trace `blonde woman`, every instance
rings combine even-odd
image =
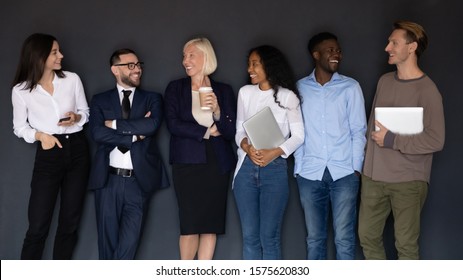
[[[225,234],[225,216],[228,186],[231,173],[236,163],[231,144],[235,134],[236,102],[235,96],[230,86],[213,80],[209,77],[216,69],[217,63],[214,51],[209,40],[205,38],[197,38],[187,42],[183,49],[183,66],[188,77],[170,82],[165,91],[165,110],[167,127],[171,134],[170,143],[170,162],[172,166],[172,175],[179,208],[180,232],[179,246],[181,259],[212,259],[215,249],[217,234]],[[210,110],[201,110],[199,96],[199,88],[204,86],[211,87],[213,92],[208,99]]]

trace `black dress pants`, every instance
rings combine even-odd
[[[73,134],[61,135],[55,135],[64,148],[56,146],[48,150],[43,150],[40,143],[38,143],[31,185],[31,192],[28,211],[29,227],[22,247],[21,259],[41,259],[44,247],[49,231],[58,194],[60,195],[58,226],[54,242],[53,259],[71,259],[74,248],[77,242],[77,232],[87,188],[90,162],[87,139],[82,131]]]

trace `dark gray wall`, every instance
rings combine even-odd
[[[344,51],[344,60],[339,71],[358,80],[362,86],[369,115],[377,80],[381,74],[395,69],[387,64],[384,50],[393,20],[408,19],[421,23],[428,32],[430,43],[420,62],[423,69],[437,84],[444,98],[447,137],[444,150],[435,156],[430,190],[422,217],[421,251],[423,259],[463,259],[463,190],[461,180],[462,136],[461,121],[463,117],[461,88],[457,87],[461,72],[463,42],[462,33],[463,20],[458,15],[463,6],[460,1],[418,0],[391,0],[387,1],[365,0],[352,1],[338,0],[327,1],[297,0],[276,1],[266,0],[237,0],[231,1],[203,0],[187,1],[175,0],[157,1],[141,0],[59,1],[3,0],[0,9],[0,32],[2,41],[0,49],[0,132],[0,259],[18,259],[27,225],[27,209],[35,147],[16,137],[12,131],[11,82],[14,75],[22,42],[30,34],[36,32],[51,33],[57,37],[64,54],[64,69],[78,73],[83,81],[88,100],[95,94],[114,86],[114,80],[108,65],[109,56],[115,48],[128,47],[135,49],[146,64],[142,85],[145,89],[163,92],[168,82],[185,75],[181,64],[183,44],[191,37],[200,34],[210,38],[217,52],[219,67],[213,78],[231,84],[236,93],[246,81],[246,56],[249,48],[262,44],[273,44],[287,54],[298,78],[308,75],[312,67],[306,48],[307,41],[314,33],[327,30],[337,34]],[[177,207],[173,187],[156,193],[152,200],[147,224],[138,259],[178,259],[178,230]],[[295,181],[291,179],[291,195],[283,230],[283,255],[285,259],[305,259],[305,230]],[[233,196],[230,191],[227,218],[227,233],[218,239],[215,259],[241,259],[240,225]],[[81,224],[79,241],[75,254],[76,259],[97,259],[96,223],[94,214],[93,194],[89,192]],[[169,135],[164,125],[159,134],[159,144],[167,164]],[[391,224],[386,227],[385,241],[389,257],[395,258]],[[51,258],[52,241],[46,244],[45,258]],[[56,226],[55,221],[49,237],[53,237]],[[359,248],[358,259],[363,257]],[[329,254],[333,258],[333,245]]]

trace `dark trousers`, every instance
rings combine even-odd
[[[134,259],[138,248],[144,226],[145,219],[148,207],[150,195],[142,191],[135,177],[125,177],[111,174],[105,187],[100,189],[95,190],[95,203],[98,234],[98,238],[99,258],[104,260],[117,259],[121,260],[123,259],[130,260]]]
[[[22,247],[21,259],[41,259],[44,247],[49,231],[58,194],[60,194],[60,202],[58,226],[54,242],[53,259],[71,259],[74,248],[77,241],[77,231],[82,211],[83,204],[87,189],[89,169],[89,154],[87,141],[83,131],[68,135],[56,135],[64,148],[55,147],[48,150],[43,150],[40,143],[38,143],[31,185],[31,192],[28,211],[29,227]]]

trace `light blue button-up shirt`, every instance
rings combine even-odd
[[[346,76],[334,73],[330,81],[322,85],[316,81],[315,70],[310,75],[298,81],[297,85],[302,97],[302,109],[305,131],[305,142],[294,152],[295,160],[294,174],[310,180],[321,180],[327,166],[334,181],[362,169],[366,139],[365,135],[367,126],[363,94],[359,83],[355,80]]]

